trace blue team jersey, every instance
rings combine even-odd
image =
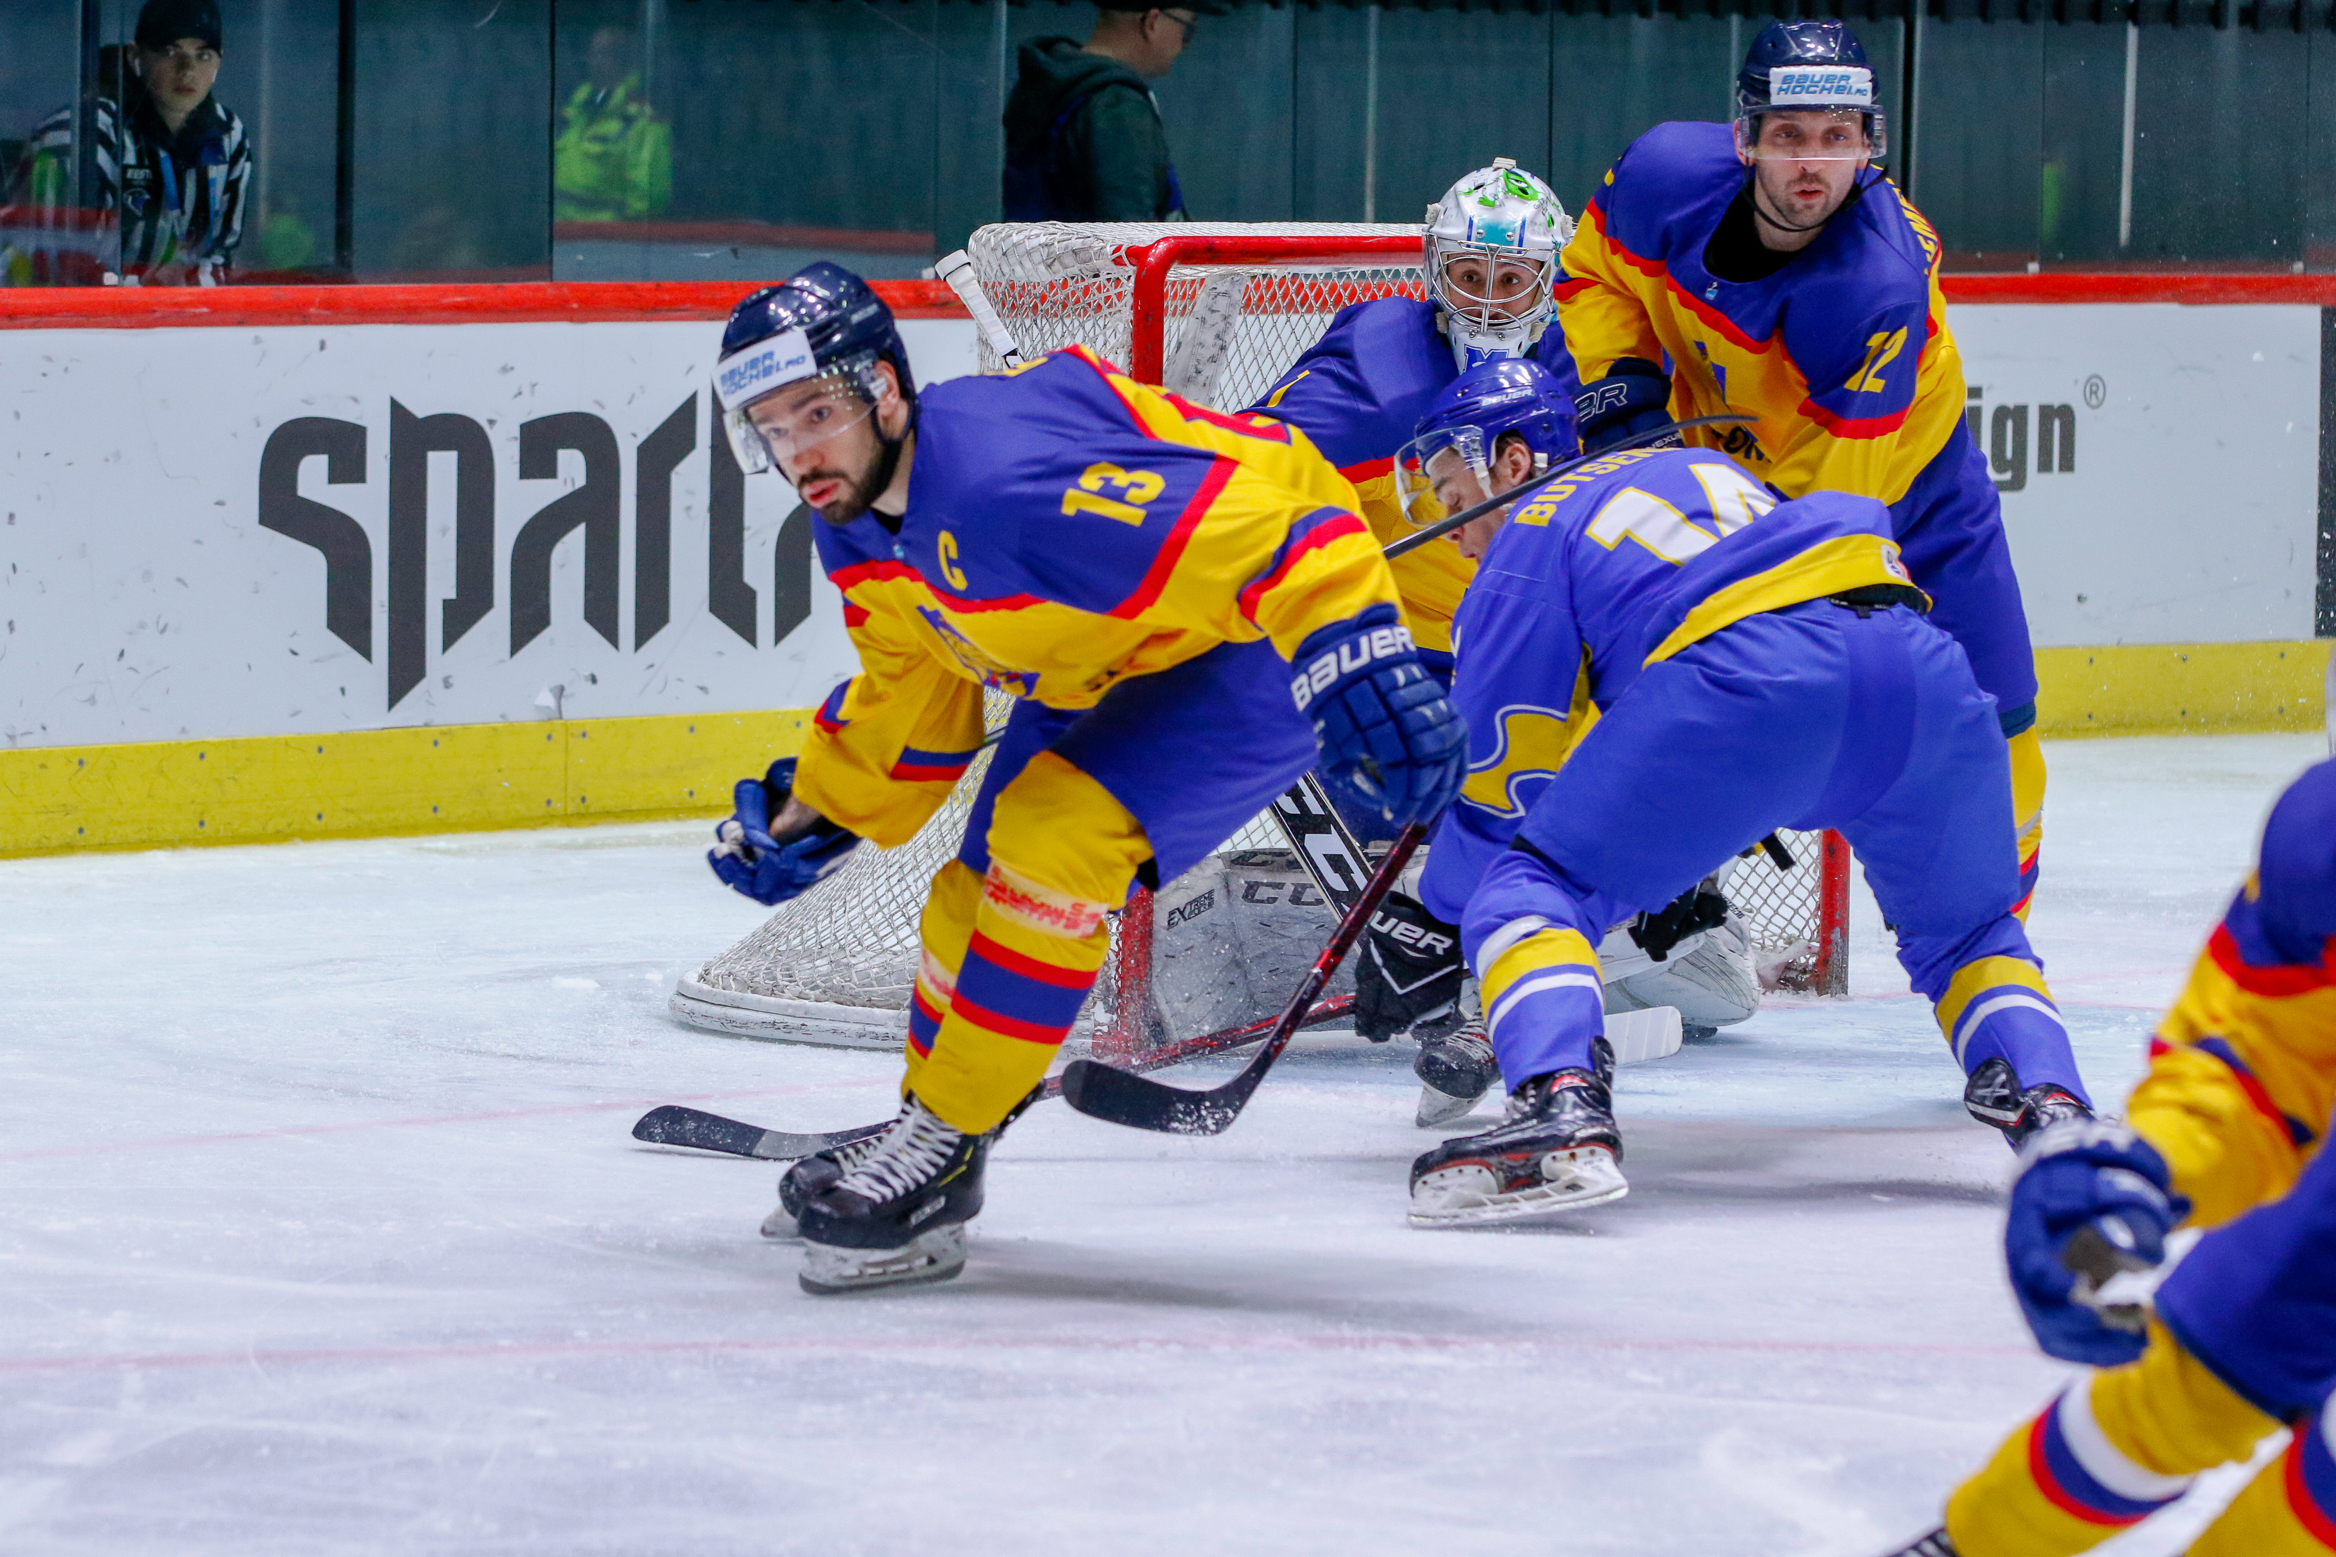
[[[1786,502],[1715,451],[1637,450],[1597,459],[1520,504],[1486,553],[1456,621],[1457,669],[1452,695],[1470,730],[1470,777],[1439,830],[1429,867],[1431,903],[1461,903],[1493,853],[1506,847],[1534,802],[1596,715],[1636,684],[1643,669],[1750,615],[1864,586],[1907,583],[1885,507],[1873,499],[1831,492]]]

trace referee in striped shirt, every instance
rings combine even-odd
[[[109,268],[124,284],[217,286],[225,280],[241,235],[252,162],[244,126],[213,94],[224,41],[217,0],[147,0],[139,15],[119,103],[100,97],[92,107],[97,190],[84,194],[82,206],[118,215],[118,252]],[[74,156],[75,110],[67,108],[44,122],[33,145],[35,204],[63,207]]]

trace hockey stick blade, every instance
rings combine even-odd
[[[635,1124],[632,1135],[641,1141],[761,1160],[785,1161],[826,1151],[884,1129],[890,1120],[831,1132],[799,1133],[783,1132],[680,1105],[664,1105],[650,1111]],[[1246,1046],[1267,1037],[1277,1018],[1269,1018],[1169,1044],[1133,1063],[1133,1070],[1148,1071]],[[1310,1010],[1301,1026],[1311,1027],[1352,1014],[1351,995],[1323,999]],[[1053,1077],[1042,1088],[1040,1101],[1062,1093],[1061,1077]]]
[[[1583,455],[1530,478],[1504,492],[1395,541],[1384,549],[1383,555],[1390,561],[1456,530],[1482,516],[1504,508],[1527,495],[1592,462],[1646,446],[1680,431],[1699,427],[1753,422],[1756,418],[1740,413],[1720,413],[1671,422],[1594,453]]]
[[[791,1160],[833,1148],[881,1131],[890,1121],[833,1132],[801,1134],[770,1130],[684,1106],[668,1105],[653,1109],[634,1124],[633,1138],[652,1144],[686,1147],[736,1156],[778,1161]]]
[[[1073,1061],[1061,1075],[1064,1100],[1078,1111],[1106,1121],[1157,1132],[1190,1135],[1215,1135],[1229,1128],[1288,1043],[1426,835],[1425,825],[1414,823],[1403,830],[1282,1013],[1264,1047],[1238,1075],[1217,1088],[1197,1091],[1173,1087],[1087,1059]]]

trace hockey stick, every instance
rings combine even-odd
[[[1627,451],[1648,447],[1659,439],[1684,430],[1711,425],[1747,423],[1756,419],[1743,413],[1722,413],[1675,421],[1591,454],[1586,454],[1533,477],[1500,494],[1394,542],[1385,549],[1384,556],[1391,560],[1449,533],[1482,516],[1498,510],[1589,463]]]
[[[1232,1080],[1214,1089],[1195,1091],[1171,1087],[1088,1059],[1073,1061],[1062,1074],[1063,1097],[1076,1110],[1107,1121],[1161,1132],[1193,1135],[1222,1133],[1237,1118],[1387,894],[1427,832],[1425,824],[1413,823],[1402,831],[1290,1001],[1259,1054]]]
[[[939,259],[934,274],[949,285],[965,306],[993,352],[1007,369],[1020,366],[1024,360],[1018,346],[979,284],[969,252],[961,249]]]
[[[763,1160],[786,1161],[827,1150],[883,1130],[890,1120],[831,1132],[796,1133],[773,1130],[682,1105],[665,1105],[647,1112],[632,1129],[634,1138],[650,1144],[669,1145]],[[1278,1016],[1169,1044],[1129,1065],[1131,1071],[1149,1071],[1243,1046],[1266,1036],[1279,1020]],[[1309,1010],[1300,1026],[1315,1026],[1352,1013],[1353,996],[1336,996],[1321,1000]],[[1061,1095],[1060,1076],[1048,1079],[1040,1091],[1040,1100]]]

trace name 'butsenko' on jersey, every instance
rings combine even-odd
[[[1764,279],[1736,283],[1715,276],[1705,266],[1706,249],[1747,179],[1727,124],[1674,122],[1658,125],[1633,143],[1606,176],[1560,260],[1559,319],[1580,380],[1594,383],[1623,356],[1668,363],[1674,415],[1680,418],[1734,411],[1755,417],[1750,427],[1699,429],[1689,438],[1725,450],[1790,497],[1830,489],[1896,503],[1943,446],[1964,413],[1965,383],[1937,279],[1940,243],[1930,224],[1887,178],[1875,173],[1802,253]]]
[[[1392,465],[1395,453],[1414,436],[1417,422],[1459,372],[1434,306],[1418,298],[1390,297],[1353,304],[1339,311],[1324,335],[1297,360],[1250,410],[1287,422],[1300,430],[1356,488],[1362,515],[1383,547],[1413,533],[1402,512]],[[1450,542],[1416,548],[1390,564],[1412,632],[1425,662],[1448,669],[1451,621],[1475,568]],[[1551,328],[1531,353],[1557,376],[1569,398],[1578,388],[1560,338]]]
[[[1065,710],[1091,708],[1118,681],[1175,667],[1225,642],[1269,640],[1286,659],[1312,631],[1397,600],[1394,584],[1347,483],[1298,431],[1264,417],[1219,414],[1131,380],[1076,346],[1004,373],[943,381],[921,394],[906,512],[895,535],[877,515],[815,529],[822,568],[844,595],[844,620],[862,667],[817,710],[798,768],[795,792],[824,816],[886,847],[905,841],[930,817],[981,747],[983,686]]]
[[[1470,776],[1438,835],[1423,888],[1430,908],[1451,919],[1595,718],[1636,682],[1642,670],[1748,616],[1866,586],[1909,584],[1881,503],[1849,494],[1821,493],[1786,503],[1716,451],[1630,450],[1590,462],[1520,503],[1485,554],[1456,622],[1458,668],[1452,695],[1470,730]],[[1571,687],[1564,707],[1551,701],[1552,686]]]

